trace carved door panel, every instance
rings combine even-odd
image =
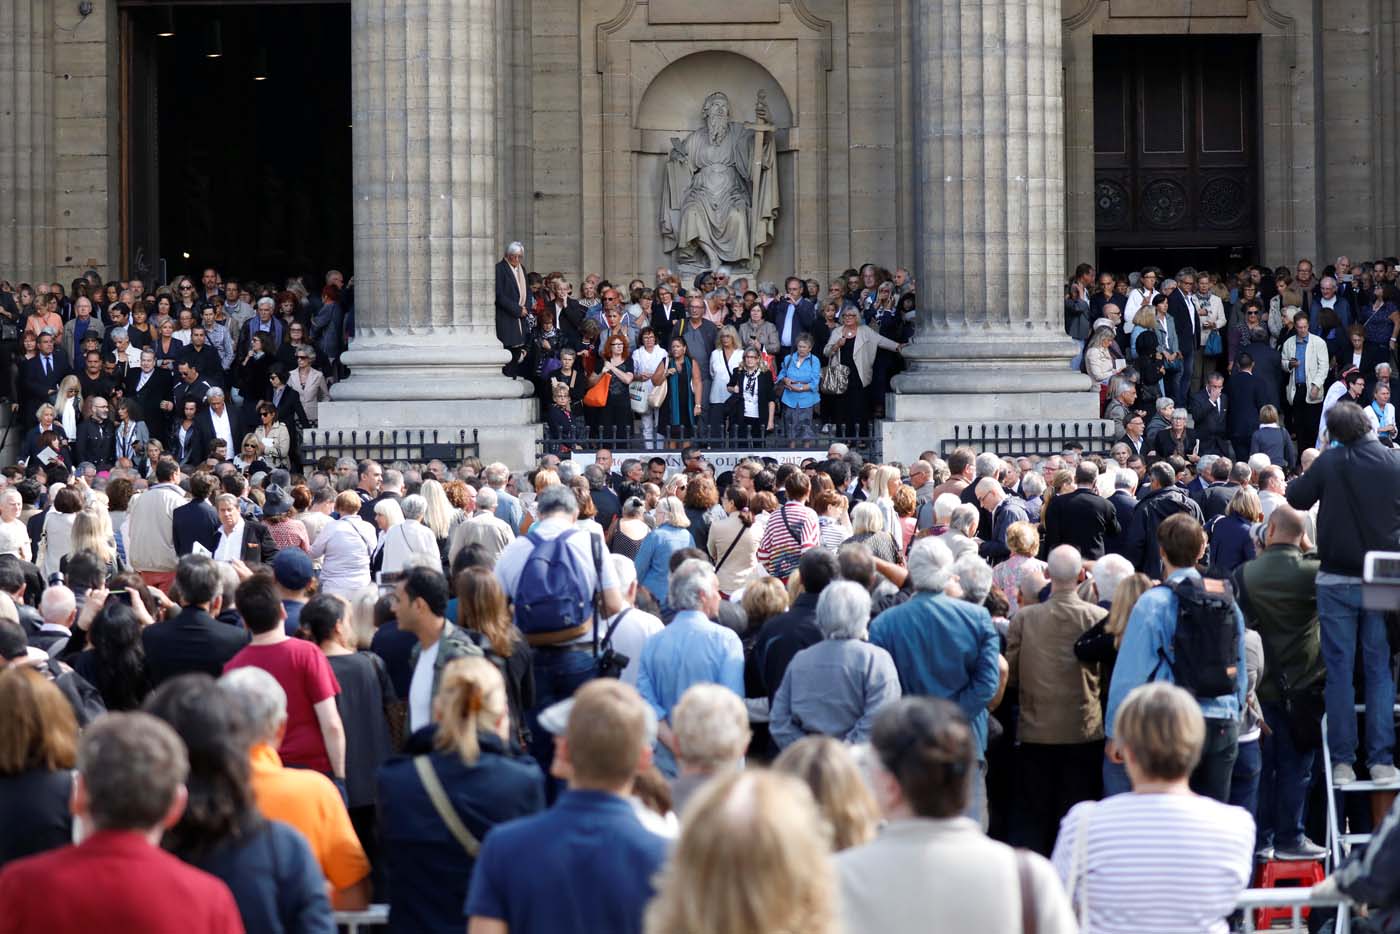
[[[1174,255],[1198,251],[1204,261],[1223,252],[1252,257],[1258,242],[1258,43],[1254,37],[1099,37],[1094,48],[1094,114],[1096,235],[1101,254],[1141,253],[1146,264],[1154,253]]]

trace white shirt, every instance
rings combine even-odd
[[[405,520],[391,528],[382,536],[379,547],[383,555],[380,574],[400,572],[410,555],[419,554],[435,560],[437,569],[441,570],[441,556],[433,533],[418,520]]]
[[[242,559],[241,551],[245,522],[240,518],[237,522],[232,532],[226,532],[221,524],[219,531],[219,538],[213,556],[214,560],[231,562]]]
[[[226,404],[222,413],[216,413],[210,406],[209,415],[216,437],[224,440],[230,453],[236,451],[240,448],[234,441],[227,405]]]
[[[717,347],[712,353],[710,361],[711,388],[709,402],[713,404],[723,404],[729,397],[728,386],[730,377],[733,371],[742,368],[743,350],[735,349],[726,364],[722,349]]]
[[[743,402],[743,417],[756,419],[760,417],[758,397],[758,374],[756,370],[752,375],[745,373],[741,378],[741,391]]]
[[[375,535],[373,528],[356,515],[328,522],[313,542],[310,553],[313,559],[323,558],[320,577],[321,591],[328,593],[350,595],[371,584],[370,555]]]
[[[415,731],[431,723],[432,688],[434,667],[441,642],[440,638],[430,647],[422,650],[414,669],[409,690],[409,731]]]
[[[654,373],[655,369],[663,363],[667,355],[666,351],[659,347],[655,347],[649,352],[643,347],[639,347],[633,351],[632,358],[634,373],[639,376],[649,377]]]
[[[654,615],[635,608],[627,608],[622,613],[608,619],[604,625],[600,637],[617,621],[612,637],[612,648],[629,659],[628,663],[619,678],[629,685],[636,686],[639,669],[639,661],[645,641],[665,628],[663,622]]]

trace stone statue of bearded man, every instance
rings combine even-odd
[[[774,140],[764,93],[760,91],[755,109],[756,125],[746,125],[731,121],[729,98],[718,90],[706,97],[702,110],[705,124],[682,139],[674,136],[665,172],[660,223],[664,249],[678,266],[694,270],[713,269],[726,264],[756,271],[765,248],[771,244],[779,203]]]

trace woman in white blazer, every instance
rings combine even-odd
[[[877,351],[882,348],[902,353],[905,345],[884,337],[872,328],[861,323],[859,309],[849,304],[841,312],[841,326],[831,332],[825,350],[828,366],[843,364],[848,372],[847,392],[830,397],[835,403],[835,411],[828,419],[836,424],[839,432],[852,437],[868,433],[871,407],[867,392],[873,377],[873,366]]]
[[[298,345],[295,353],[297,365],[287,377],[287,384],[297,391],[307,418],[311,422],[317,422],[318,402],[329,399],[328,385],[323,374],[312,366],[314,359],[314,350],[308,345]]]

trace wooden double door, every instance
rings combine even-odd
[[[1259,76],[1257,36],[1166,36],[1140,37],[1098,36],[1094,45],[1094,119],[1096,236],[1099,267],[1119,271],[1155,264],[1171,272],[1186,263],[1216,270],[1256,261],[1259,241]]]

